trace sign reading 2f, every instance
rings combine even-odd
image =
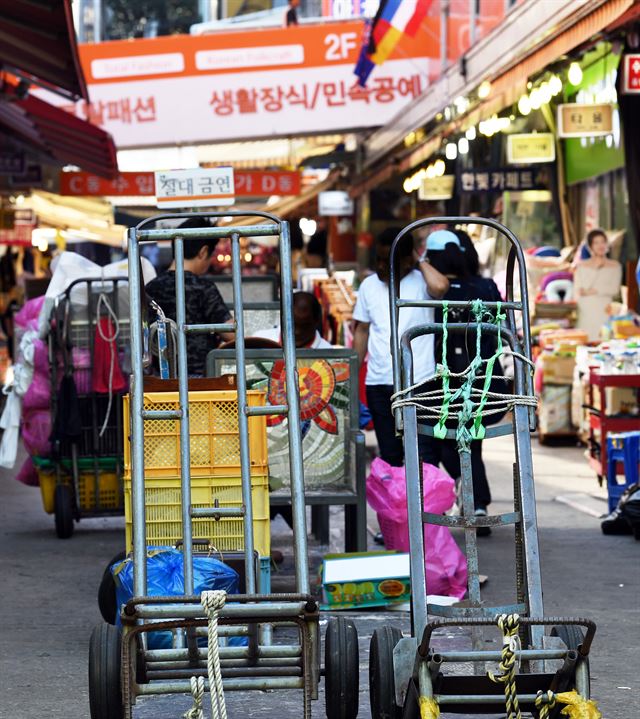
[[[355,56],[353,52],[358,49],[358,35],[354,32],[348,32],[339,34],[335,33],[331,33],[326,36],[324,41],[326,48],[325,58],[328,62],[335,61],[343,61],[349,59],[353,54],[355,62]]]

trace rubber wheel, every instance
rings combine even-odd
[[[393,650],[402,637],[401,631],[395,627],[384,626],[373,632],[370,644],[369,673],[370,702],[372,719],[400,719],[403,710],[395,704],[395,684],[393,660]]]
[[[584,632],[578,625],[554,625],[551,630],[550,634],[561,639],[567,647],[569,649],[577,650],[584,640]],[[550,718],[553,719],[560,717],[561,705],[557,705],[550,711]],[[575,678],[563,687],[559,687],[559,691],[567,691],[575,689]],[[586,658],[587,680],[590,692],[589,664],[589,660]]]
[[[116,583],[110,570],[111,566],[117,562],[123,561],[127,556],[126,552],[122,551],[116,555],[110,560],[105,569],[98,589],[98,604],[100,612],[104,620],[110,624],[115,624],[118,610],[116,595]]]
[[[73,497],[71,489],[67,484],[59,484],[55,486],[54,497],[54,507],[55,527],[58,538],[63,539],[69,538],[73,535],[74,527],[74,516]]]
[[[103,622],[93,630],[90,641],[89,658],[89,690],[90,712],[91,719],[123,719],[124,715],[121,690],[121,629]]]
[[[584,633],[581,627],[574,625],[554,625],[551,630],[551,635],[559,638],[564,642],[568,649],[572,649],[577,650],[584,640]],[[587,675],[589,678],[589,660],[586,658],[587,668]],[[573,686],[569,688],[574,688]]]
[[[343,617],[329,617],[325,638],[325,691],[326,713],[328,719],[353,719],[358,716],[359,696],[359,655],[357,631],[354,622]]]

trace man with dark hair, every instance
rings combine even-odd
[[[391,409],[391,397],[393,393],[393,381],[390,342],[389,283],[391,246],[400,228],[388,228],[378,236],[376,243],[376,273],[366,278],[360,286],[353,318],[356,323],[354,339],[354,346],[361,364],[368,352],[369,356],[365,383],[368,407],[371,413],[381,458],[391,465],[400,466],[404,464],[402,440],[396,436],[394,419]],[[410,300],[424,300],[443,297],[449,286],[448,280],[423,259],[418,259],[411,235],[405,235],[398,245],[395,259],[400,281],[400,298]],[[433,334],[417,338],[412,342],[413,358],[413,380],[416,384],[424,381],[435,373]],[[402,307],[399,312],[398,337],[408,328],[433,322],[433,309],[418,307]]]
[[[306,348],[313,349],[332,348],[331,344],[321,336],[320,331],[322,320],[322,309],[319,302],[315,296],[308,292],[298,291],[293,293],[293,308],[294,330],[296,348]],[[257,331],[252,336],[273,341],[281,345],[281,328],[276,328]]]
[[[204,276],[208,271],[217,240],[206,238],[184,239],[185,312],[187,324],[195,324],[224,323],[230,320],[231,316],[215,284]],[[195,334],[187,337],[187,354],[189,375],[205,375],[206,354],[217,347],[222,340],[233,340],[233,332],[219,334]],[[175,278],[175,259],[168,269],[145,286],[148,297],[158,303],[168,318],[176,320]],[[179,229],[212,227],[207,218],[193,217],[180,224]]]

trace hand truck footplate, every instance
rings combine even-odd
[[[461,618],[431,621],[426,627],[421,641],[416,649],[412,675],[408,682],[396,672],[396,685],[399,689],[398,698],[406,696],[409,704],[419,696],[420,675],[430,674],[432,695],[443,711],[450,713],[464,713],[495,714],[505,702],[504,684],[491,679],[488,673],[476,674],[465,672],[459,666],[474,663],[500,664],[503,653],[496,647],[488,649],[448,649],[431,646],[436,630],[459,628],[496,628],[495,621],[482,618]],[[587,619],[558,617],[535,618],[519,617],[519,624],[525,632],[531,626],[550,627],[552,636],[558,627],[582,627],[587,631],[578,646],[562,646],[522,647],[515,651],[516,660],[524,669],[513,677],[521,711],[526,712],[538,711],[536,704],[540,693],[565,691],[575,687],[580,664],[585,666],[596,629],[595,623]],[[406,654],[409,640],[400,648],[400,654]],[[443,670],[446,663],[453,670],[447,673]],[[543,671],[533,670],[537,666],[543,667]]]

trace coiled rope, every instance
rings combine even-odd
[[[201,592],[201,604],[208,619],[207,669],[211,701],[212,719],[227,719],[227,715],[221,671],[218,641],[218,616],[226,601],[226,592],[218,590]],[[194,702],[193,707],[183,715],[184,719],[205,719],[203,708],[203,699],[205,688],[204,677],[191,677],[191,691]]]
[[[517,672],[517,658],[516,654],[520,647],[519,631],[520,625],[520,619],[518,614],[502,614],[497,619],[497,623],[503,635],[502,657],[499,664],[500,674],[487,673],[490,680],[504,685],[505,705],[507,714],[506,719],[522,719],[517,694],[515,677]]]
[[[539,691],[535,702],[536,707],[539,711],[539,719],[549,719],[551,710],[558,702],[567,705],[561,710],[560,714],[571,719],[602,719],[602,715],[594,701],[585,699],[575,690],[571,691],[556,694],[552,691],[540,692]]]
[[[183,719],[205,719],[203,708],[203,702],[205,690],[205,681],[204,677],[197,677],[193,676],[190,680],[191,684],[191,692],[194,702],[194,706],[183,715]]]

